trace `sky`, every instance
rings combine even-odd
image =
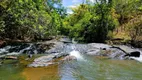
[[[74,12],[70,11],[72,10],[68,8],[72,8],[73,8],[82,3],[84,0],[63,0],[63,6],[69,9],[67,9],[67,13],[72,14]],[[90,0],[92,2],[95,0]]]

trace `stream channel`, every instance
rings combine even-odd
[[[9,45],[2,48],[0,48],[0,80],[142,80],[142,64],[141,62],[142,56],[141,50],[123,45],[115,45],[115,48],[114,46],[100,43],[78,44],[74,44],[70,42],[66,41],[58,41],[55,40],[51,41],[35,43],[26,43],[15,45]],[[140,53],[138,56],[134,55],[134,56],[130,54],[134,52],[136,55],[138,51]]]

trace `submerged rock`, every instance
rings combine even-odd
[[[42,56],[40,57],[35,59],[33,63],[28,65],[28,67],[43,67],[47,66],[51,64],[53,64],[52,61],[52,60],[54,56],[55,55],[48,55],[46,56]]]
[[[45,67],[52,64],[55,64],[57,62],[54,62],[54,60],[60,58],[61,57],[68,56],[66,54],[54,53],[56,54],[52,54],[43,56],[40,57],[35,59],[33,63],[29,64],[28,67]]]

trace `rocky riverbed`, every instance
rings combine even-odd
[[[2,48],[0,48],[0,58],[3,59],[18,59],[18,57],[17,56],[21,54],[25,54],[29,57],[27,58],[32,58],[32,55],[35,54],[44,54],[44,55],[40,57],[35,59],[31,64],[27,65],[29,67],[41,67],[50,65],[55,63],[53,60],[60,58],[63,58],[63,60],[72,60],[72,57],[74,60],[76,56],[69,54],[73,51],[78,51],[80,54],[81,55],[101,56],[104,56],[110,59],[116,59],[121,60],[132,59],[137,60],[141,62],[142,61],[141,58],[142,53],[141,52],[139,49],[137,49],[123,45],[110,45],[99,43],[80,44],[73,44],[71,40],[68,38],[62,38],[59,40],[52,40],[43,42],[29,43],[23,43],[16,45],[9,45]],[[60,62],[56,62],[57,63],[61,62],[59,61]],[[73,53],[76,54],[78,53]]]
[[[107,80],[105,79],[112,80],[141,80],[142,71],[140,67],[142,66],[142,64],[137,61],[142,61],[141,58],[141,50],[131,47],[123,45],[111,45],[100,43],[92,43],[86,44],[72,43],[72,41],[68,39],[63,39],[59,40],[54,40],[42,42],[27,43],[23,43],[16,45],[9,45],[5,46],[2,48],[0,48],[0,80],[52,80],[95,80],[93,79],[100,80]]]

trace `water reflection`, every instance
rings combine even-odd
[[[58,69],[58,65],[52,65],[47,67],[41,68],[25,68],[23,72],[22,73],[26,78],[26,80],[59,80],[60,78],[58,74],[59,73]]]
[[[86,57],[87,60],[83,62],[84,61],[77,61],[65,62],[60,68],[61,76],[61,80],[141,80],[142,78],[142,69],[139,67],[142,66],[142,64],[138,62],[129,60],[110,60],[106,58],[94,57],[89,56],[91,57]]]

